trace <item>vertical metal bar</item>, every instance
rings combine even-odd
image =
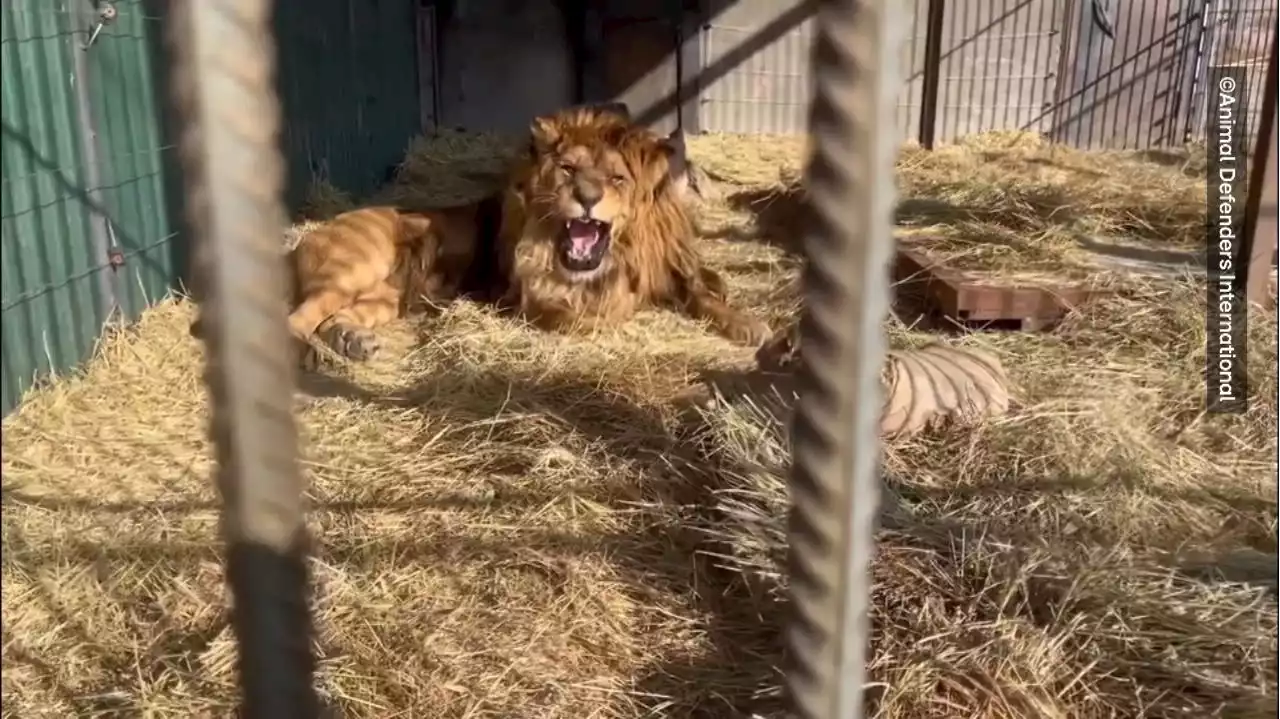
[[[1198,14],[1195,8],[1195,0],[1183,3],[1178,9],[1179,25],[1175,46],[1177,50],[1172,70],[1173,74],[1171,96],[1166,103],[1170,108],[1157,138],[1155,127],[1148,127],[1147,137],[1139,147],[1148,147],[1158,145],[1177,145],[1185,142],[1185,132],[1182,128],[1188,108],[1187,101],[1188,89],[1193,80],[1195,68],[1195,56],[1198,44]],[[1147,86],[1144,78],[1143,90],[1145,99]]]
[[[1070,117],[1073,100],[1075,96],[1075,54],[1078,49],[1076,39],[1077,33],[1073,26],[1074,11],[1076,0],[1065,0],[1060,14],[1061,30],[1058,40],[1059,44],[1059,55],[1057,65],[1054,71],[1057,78],[1050,116],[1050,129],[1048,134],[1054,142],[1068,144],[1067,135],[1067,124]]]
[[[84,177],[87,185],[86,194],[92,204],[89,230],[95,258],[99,265],[94,282],[98,302],[102,308],[102,315],[97,319],[101,324],[110,321],[120,307],[117,272],[111,263],[111,237],[103,187],[96,121],[93,116],[89,86],[88,54],[94,50],[92,46],[86,48],[78,44],[80,33],[71,35],[72,70],[79,140],[84,163]],[[80,12],[73,16],[78,25],[83,28],[85,40],[89,37],[96,16],[91,5],[82,4]]]
[[[1015,120],[1019,120],[1023,117],[1022,112],[1027,111],[1028,118],[1031,112],[1027,102],[1026,83],[1026,78],[1029,73],[1029,66],[1027,61],[1031,44],[1031,37],[1035,34],[1037,46],[1039,42],[1039,29],[1036,25],[1036,32],[1032,32],[1033,25],[1031,8],[1019,6],[1023,20],[1021,32],[1014,35],[1020,38],[1021,45],[1017,61],[1013,64],[1017,77],[1010,80],[1010,96],[1014,98],[1013,102],[1016,106],[1013,113]],[[1026,123],[1018,122],[1014,127],[1020,128]],[[1010,129],[1007,120],[1002,129]],[[1014,39],[1014,47],[1018,46],[1019,39]],[[1043,13],[1044,4],[1040,4],[1038,8]]]
[[[1089,19],[1092,34],[1098,37],[1099,46],[1108,49],[1107,81],[1103,96],[1109,98],[1109,107],[1105,107],[1102,116],[1103,127],[1111,128],[1107,144],[1118,149],[1128,149],[1135,124],[1140,127],[1141,121],[1135,123],[1133,115],[1136,90],[1129,79],[1136,74],[1135,69],[1138,59],[1136,48],[1141,46],[1144,34],[1124,32],[1129,28],[1122,25],[1115,37],[1108,37],[1099,27],[1097,18],[1098,2],[1094,0],[1091,4]],[[1130,45],[1136,46],[1132,56]],[[1126,17],[1119,20],[1125,22],[1131,19]],[[1119,136],[1119,146],[1114,145]]]
[[[678,87],[681,99],[678,125],[685,134],[696,134],[702,132],[701,104],[702,90],[700,79],[702,69],[701,41],[703,31],[700,12],[689,10],[681,14],[680,37],[678,55]]]
[[[1100,43],[1109,49],[1108,78],[1106,96],[1111,97],[1110,119],[1104,111],[1103,119],[1104,125],[1113,128],[1111,137],[1115,138],[1117,130],[1120,138],[1120,148],[1131,150],[1142,127],[1141,115],[1135,122],[1134,107],[1142,108],[1146,105],[1137,105],[1137,90],[1133,79],[1142,71],[1139,67],[1140,59],[1140,49],[1145,38],[1141,32],[1135,33],[1124,32],[1129,28],[1122,25],[1114,37],[1107,37],[1098,25],[1097,13],[1099,9],[1098,1],[1091,2],[1090,16],[1094,33],[1101,35]],[[1126,9],[1130,11],[1129,16],[1115,19],[1132,27],[1131,5]]]
[[[1028,103],[1027,121],[1019,125],[1020,129],[1045,133],[1043,122],[1053,106],[1053,99],[1048,90],[1049,82],[1056,74],[1052,68],[1047,68],[1042,75],[1030,77],[1032,92],[1020,91],[1022,97],[1040,97],[1040,103],[1033,107]],[[1023,66],[1041,71],[1042,66],[1042,49],[1047,51],[1046,59],[1053,57],[1050,45],[1056,38],[1056,30],[1053,26],[1053,9],[1048,3],[1037,3],[1037,19],[1028,27],[1034,27],[1037,38],[1031,53],[1031,63],[1027,64],[1024,57]],[[1048,11],[1048,28],[1046,28],[1046,11]],[[1040,87],[1036,88],[1036,82],[1043,83]]]
[[[1088,18],[1090,10],[1082,1],[1080,5],[1080,14],[1075,20],[1077,27],[1081,29],[1080,39],[1085,43],[1084,70],[1085,86],[1089,89],[1083,100],[1088,106],[1083,106],[1081,118],[1087,118],[1087,133],[1080,148],[1089,150],[1098,149],[1095,145],[1095,132],[1098,116],[1103,114],[1105,103],[1099,108],[1100,97],[1105,97],[1101,88],[1103,77],[1102,67],[1103,63],[1100,47],[1099,37]]]
[[[1216,36],[1213,20],[1215,13],[1213,6],[1215,0],[1203,0],[1200,38],[1196,58],[1196,73],[1192,90],[1193,100],[1188,116],[1188,141],[1207,137],[1204,103],[1207,96],[1204,87],[1205,78],[1209,75],[1210,55]]]
[[[417,49],[417,76],[419,93],[420,133],[433,133],[438,127],[439,108],[438,49],[436,15],[436,7],[432,5],[418,5],[415,10],[415,41]]]
[[[1139,76],[1129,87],[1130,109],[1126,116],[1131,122],[1133,118],[1133,100],[1136,96],[1143,105],[1155,102],[1155,98],[1149,96],[1152,75],[1158,76],[1158,70],[1152,67],[1152,49],[1150,44],[1144,44],[1145,38],[1139,35],[1138,47],[1133,53],[1134,62],[1138,64],[1137,72]],[[1146,148],[1152,146],[1155,141],[1154,128],[1148,123],[1141,122],[1142,110],[1138,111],[1138,127],[1135,133],[1138,148]],[[1132,36],[1126,34],[1121,23],[1135,23],[1134,12],[1130,7],[1126,17],[1119,17],[1119,12],[1115,13],[1115,25],[1118,29],[1118,37],[1127,38]],[[1142,4],[1137,11],[1136,26],[1140,28],[1147,27],[1148,11],[1152,9],[1149,4]],[[1168,128],[1177,117],[1176,113],[1163,125],[1162,132],[1166,135],[1170,134]]]
[[[919,141],[922,147],[931,150],[935,147],[941,68],[941,52],[943,21],[945,16],[945,0],[929,0],[927,8],[926,35],[921,96],[921,111],[919,131]]]
[[[944,126],[944,137],[952,141],[973,133],[972,114],[979,105],[981,94],[975,99],[975,93],[982,84],[983,77],[976,74],[974,68],[979,57],[989,57],[992,48],[989,40],[982,31],[982,11],[980,2],[963,2],[964,13],[959,36],[962,40],[956,41],[953,34],[953,48],[949,54],[953,63],[948,68],[953,72],[960,68],[955,79],[967,83],[967,91],[963,100],[959,100],[957,104],[963,103],[947,118],[948,122]],[[983,118],[986,107],[982,107],[977,116]]]
[[[1250,181],[1245,208],[1242,234],[1244,241],[1239,249],[1241,256],[1236,261],[1247,258],[1246,295],[1251,302],[1264,306],[1268,301],[1272,260],[1277,248],[1277,159],[1275,142],[1277,119],[1277,57],[1280,52],[1280,36],[1273,30],[1271,51],[1267,67],[1262,104],[1259,115],[1260,125],[1254,148]]]
[[[222,527],[227,543],[227,574],[233,597],[233,624],[238,640],[243,716],[253,719],[314,718],[318,712],[314,689],[301,485],[296,459],[298,441],[292,413],[294,361],[286,327],[285,278],[279,250],[285,218],[281,202],[285,169],[277,146],[282,114],[275,90],[276,50],[271,30],[272,0],[206,0],[170,4],[172,25],[167,38],[174,61],[172,99],[181,121],[179,145],[188,197],[187,218],[206,295],[201,306],[207,361],[205,376],[213,400],[211,428],[218,460],[217,483],[223,502]]]
[[[895,187],[895,102],[900,86],[899,56],[902,6],[890,0],[826,0],[819,5],[812,63],[817,78],[809,121],[814,144],[806,179],[813,221],[806,236],[805,311],[801,321],[802,365],[798,378],[801,395],[793,426],[793,467],[789,524],[790,619],[787,686],[795,715],[804,719],[858,719],[862,712],[873,534],[878,507],[879,421],[882,397],[879,375],[886,351],[882,323],[887,315]]]
[[[1018,9],[1009,10],[1001,4],[991,3],[991,17],[984,19],[986,26],[984,34],[995,33],[994,54],[996,69],[987,76],[991,66],[989,62],[993,55],[992,44],[989,40],[983,54],[984,58],[982,75],[977,79],[978,93],[978,105],[982,107],[977,132],[1008,129],[1008,113],[1011,105],[1008,85],[1010,77],[1001,78],[1001,69],[1010,64],[1004,55],[1007,40],[1011,31],[1006,28],[1006,23]],[[996,107],[1003,104],[999,114],[1000,120],[996,120]],[[991,116],[986,115],[989,107]]]

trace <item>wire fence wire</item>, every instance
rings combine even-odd
[[[301,478],[296,459],[298,440],[292,409],[295,369],[286,325],[285,286],[277,239],[284,230],[283,165],[277,146],[281,112],[275,90],[275,48],[270,23],[273,0],[208,0],[172,5],[173,19],[168,46],[174,61],[172,100],[182,122],[179,145],[187,191],[188,219],[203,291],[202,310],[208,361],[205,378],[211,393],[213,438],[217,461],[217,484],[223,501],[222,524],[227,546],[227,577],[234,597],[233,624],[239,647],[239,669],[244,715],[251,718],[316,717],[318,705],[313,678]]]

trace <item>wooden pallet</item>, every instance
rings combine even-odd
[[[898,248],[893,280],[899,297],[908,299],[925,314],[962,326],[1009,326],[1027,331],[1040,331],[1056,325],[1073,308],[1106,292],[1068,284],[1045,287],[1030,287],[1013,284],[1004,285],[979,282],[970,274],[944,266],[917,250]]]

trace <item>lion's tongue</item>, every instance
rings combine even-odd
[[[574,220],[569,222],[568,227],[569,237],[571,241],[570,256],[576,259],[585,259],[589,257],[594,247],[600,239],[600,226],[592,222]]]

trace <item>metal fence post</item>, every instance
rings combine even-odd
[[[817,85],[809,120],[815,149],[805,175],[813,222],[806,236],[805,310],[801,323],[802,366],[798,378],[801,397],[794,420],[789,544],[790,604],[788,692],[796,715],[805,719],[857,719],[862,713],[873,534],[879,499],[879,438],[876,430],[881,410],[880,370],[885,356],[884,320],[889,308],[889,265],[892,254],[896,148],[895,106],[899,90],[900,6],[887,0],[828,0],[820,3],[813,57]]]
[[[1246,242],[1239,248],[1247,270],[1245,292],[1250,302],[1264,306],[1269,300],[1272,260],[1277,248],[1277,160],[1275,140],[1277,120],[1277,64],[1280,51],[1280,36],[1273,35],[1259,117],[1260,121],[1251,164],[1249,188],[1245,208],[1243,234]]]
[[[929,150],[934,149],[936,140],[937,118],[940,84],[942,31],[945,14],[945,0],[929,0],[926,19],[926,36],[923,63],[920,122],[918,130],[919,140],[922,147]]]

